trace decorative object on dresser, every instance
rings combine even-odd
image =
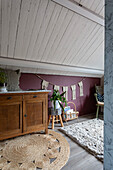
[[[17,136],[25,134],[42,130],[45,130],[46,134],[48,131],[48,93],[51,91],[43,90],[39,90],[39,91],[32,92],[34,91],[28,92],[29,91],[14,92],[0,93],[0,140],[1,140]]]
[[[66,121],[76,119],[78,118],[79,113],[80,112],[76,111],[76,107],[74,103],[73,102],[69,102],[68,101],[67,106],[64,107],[63,116],[64,121]],[[71,103],[74,107],[74,109],[71,109],[70,105]]]
[[[68,143],[64,137],[60,134],[56,132],[52,131],[49,130],[49,133],[45,135],[43,134],[35,134],[19,137],[1,142],[0,143],[0,169],[8,169],[13,169],[18,170],[22,169],[27,170],[34,169],[43,169],[48,170],[59,169],[59,170],[65,165],[69,158],[70,152],[69,144]]]
[[[0,91],[3,92],[7,92],[6,86],[7,80],[7,76],[3,69],[0,68]]]
[[[4,91],[5,93],[8,89],[8,91],[17,91],[21,90],[19,86],[19,82],[20,76],[21,74],[19,69],[17,70],[2,69],[0,69],[0,83],[7,83],[7,90]]]
[[[95,119],[97,118],[86,121],[82,121],[84,122],[77,123],[60,128],[60,130],[76,142],[97,158],[103,162],[104,146],[103,129],[104,131],[104,121],[99,119]]]
[[[21,74],[19,69],[17,70],[11,70],[5,69],[4,72],[6,73],[7,77],[7,90],[10,91],[20,91],[21,90],[19,86],[19,82],[20,76]]]

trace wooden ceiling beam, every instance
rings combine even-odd
[[[89,9],[83,6],[78,4],[78,3],[75,2],[75,3],[71,0],[51,0],[54,1],[56,3],[57,3],[71,10],[84,17],[90,20],[99,24],[103,26],[105,26],[104,19],[104,18],[95,13]]]
[[[24,60],[20,59],[9,58],[8,56],[8,58],[4,57],[0,57],[0,65],[14,66],[15,68],[15,66],[20,67],[24,67],[38,69],[44,69],[46,70],[55,72],[57,75],[57,72],[61,71],[63,73],[61,74],[73,75],[75,74],[76,75],[78,74],[79,76],[96,77],[102,77],[102,76],[104,73],[104,71],[99,69],[87,68],[83,67],[71,66],[56,64],[40,62]]]

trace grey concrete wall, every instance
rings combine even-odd
[[[105,26],[106,24],[105,33],[105,68],[104,85],[104,100],[105,104],[104,111],[104,169],[107,170],[113,170],[113,0],[105,0],[106,5],[105,16]]]

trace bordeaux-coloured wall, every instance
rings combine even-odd
[[[98,85],[100,85],[100,79],[98,78],[85,78],[85,80],[83,82],[83,88],[84,96],[80,97],[80,92],[79,87],[80,86],[76,85],[76,100],[72,100],[72,92],[70,86],[76,84],[82,80],[83,78],[84,77],[66,76],[49,75],[45,75],[41,74],[39,75],[45,80],[53,84],[61,86],[68,86],[68,101],[71,101],[75,103],[77,109],[80,113],[80,115],[93,113],[96,112],[96,103],[94,95],[95,89],[95,84]],[[33,74],[26,73],[22,73],[20,79],[20,87],[22,90],[35,89],[41,89],[41,84],[42,80],[41,80]],[[53,86],[49,84],[48,89],[53,91]],[[49,106],[50,108],[51,104],[50,100],[49,99]],[[53,92],[49,93],[49,98],[50,98],[51,95],[52,93]],[[62,88],[60,88],[60,93],[62,92]]]

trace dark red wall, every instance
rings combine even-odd
[[[68,101],[71,101],[75,103],[77,109],[80,113],[80,115],[93,113],[96,112],[96,103],[94,95],[95,89],[95,84],[98,85],[100,85],[100,79],[98,78],[85,78],[85,80],[83,82],[83,88],[84,96],[80,97],[79,92],[79,87],[80,86],[76,85],[76,100],[72,100],[72,92],[70,86],[76,84],[82,80],[83,78],[84,77],[66,76],[49,75],[45,75],[41,74],[43,75],[38,75],[40,76],[45,80],[52,83],[56,85],[63,86],[68,86]],[[22,72],[20,79],[20,87],[22,90],[35,89],[41,89],[41,84],[42,80],[41,80],[33,74],[23,73]],[[48,89],[53,91],[53,86],[49,84]],[[50,108],[51,104],[50,100],[49,99],[49,106]],[[49,98],[50,98],[51,95],[52,93],[53,92],[49,93]],[[62,86],[60,89],[60,94],[62,91]]]

